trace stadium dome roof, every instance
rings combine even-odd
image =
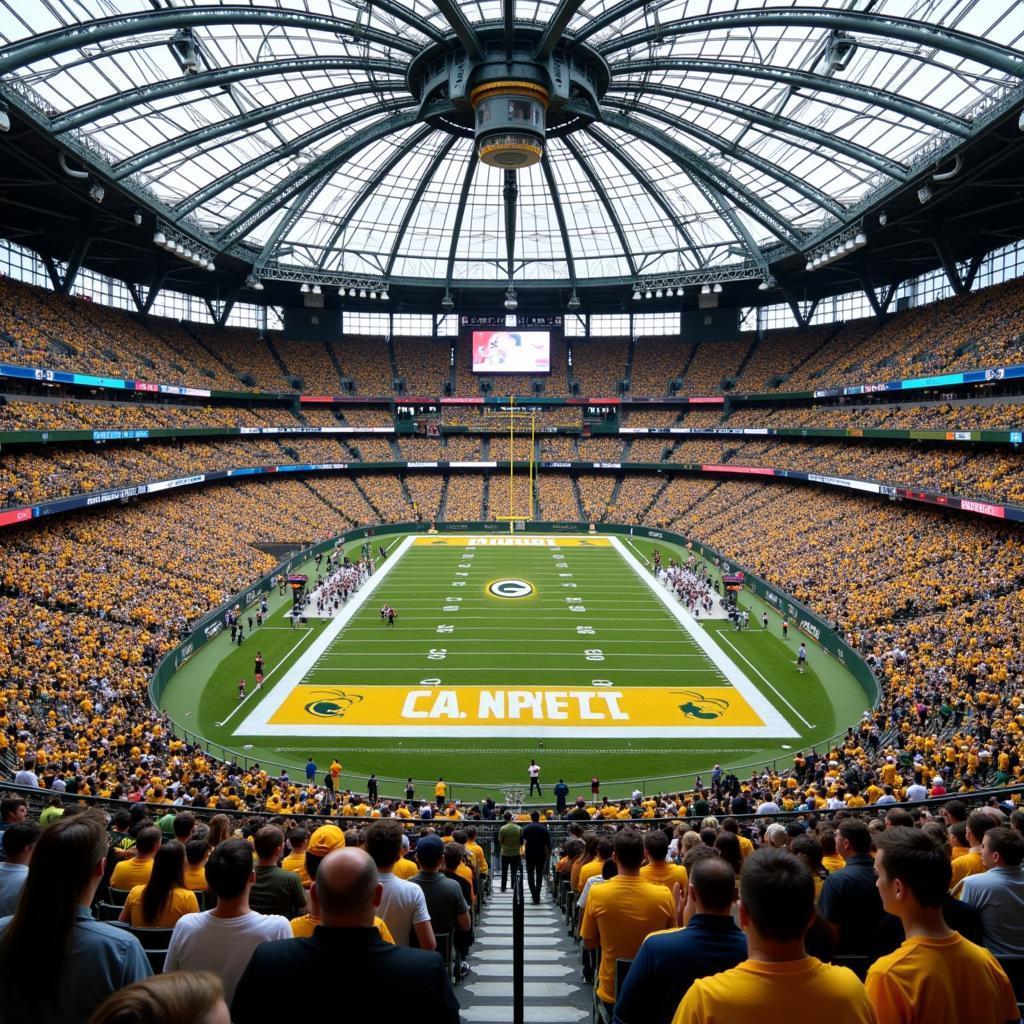
[[[200,236],[213,255],[232,254],[252,267],[248,279],[298,279],[307,272],[371,282],[418,281],[444,285],[627,282],[658,278],[690,283],[712,273],[772,281],[772,264],[785,256],[809,260],[814,243],[856,223],[869,203],[941,161],[1022,96],[1024,25],[1017,0],[851,0],[844,2],[642,0],[364,0],[264,0],[236,6],[173,0],[51,0],[45,4],[0,0],[0,95],[28,110],[56,140],[108,167],[108,181],[145,201],[162,223]],[[542,81],[551,98],[543,160],[512,174],[478,160],[468,90],[484,67],[504,67],[504,77]]]

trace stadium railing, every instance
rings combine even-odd
[[[913,811],[920,808],[936,812],[952,800],[962,801],[968,808],[997,804],[1024,808],[1024,783],[1015,785],[960,793],[953,792],[919,801],[909,801],[840,809],[846,816],[879,817],[896,808]],[[550,818],[545,822],[555,844],[563,842],[571,825],[578,823],[586,829],[611,831],[626,825],[645,829],[683,825],[699,828],[703,814],[671,817],[627,819],[594,819],[577,822],[568,819]],[[497,832],[504,823],[499,813],[495,819],[466,817],[463,821],[407,819],[398,819],[411,831],[442,827],[450,824],[457,828],[470,823],[477,831],[477,842],[490,849],[491,870],[497,863]],[[733,817],[743,826],[758,826],[772,822],[803,821],[813,818],[819,821],[829,821],[837,811],[819,809],[786,811],[771,814],[715,815],[719,818]],[[177,811],[190,811],[200,822],[216,814],[224,814],[240,825],[248,819],[279,820],[284,816],[275,812],[228,808],[212,808],[193,805],[173,808]],[[46,789],[5,783],[0,786],[0,795],[25,797],[31,815],[36,817],[48,805],[52,792]],[[76,802],[100,808],[111,813],[134,806],[133,801],[64,793],[65,808]],[[323,824],[336,824],[343,828],[367,826],[378,818],[306,814],[290,816],[292,820]],[[165,804],[143,803],[155,813],[165,813],[169,807]],[[502,805],[496,805],[496,811],[504,812]]]

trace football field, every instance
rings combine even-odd
[[[836,711],[816,669],[838,670],[812,654],[810,669],[801,676],[792,661],[798,639],[759,628],[736,632],[726,620],[697,621],[650,569],[650,546],[617,536],[414,535],[395,542],[387,558],[333,619],[311,619],[308,629],[290,629],[281,609],[241,650],[232,649],[217,667],[202,698],[200,720],[209,739],[298,769],[310,755],[323,767],[336,755],[359,786],[371,770],[383,779],[415,778],[421,792],[441,775],[456,784],[456,796],[474,797],[522,784],[530,757],[540,762],[545,785],[564,777],[572,786],[596,776],[622,781],[665,776],[664,789],[684,783],[687,775],[713,766],[756,764],[759,757],[786,757],[810,739],[835,733]],[[259,644],[267,664],[267,684],[239,701],[234,686],[253,654],[252,643]],[[393,625],[380,615],[384,604],[397,610]]]

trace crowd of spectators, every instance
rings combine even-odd
[[[540,519],[555,522],[579,522],[584,520],[577,499],[577,493],[572,478],[567,474],[550,471],[546,471],[537,477],[537,514]]]
[[[683,369],[691,359],[695,346],[691,343],[681,343],[678,338],[666,337],[641,337],[635,342],[630,381],[630,393],[636,396],[656,396],[669,394],[671,381],[682,378]],[[661,425],[656,423],[644,423],[638,422],[632,425]]]
[[[437,396],[443,394],[444,384],[450,380],[449,354],[451,345],[447,339],[396,338],[394,342],[395,359],[399,377],[405,381],[405,394],[413,396]]]
[[[620,382],[625,379],[629,346],[629,338],[603,338],[576,338],[571,341],[572,361],[572,376],[579,386],[580,395],[586,397],[612,397],[618,395]]]

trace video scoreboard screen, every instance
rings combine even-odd
[[[472,331],[473,372],[491,374],[495,373],[544,374],[550,372],[550,331],[505,329],[493,331]]]
[[[461,315],[460,320],[460,334],[470,340],[472,372],[482,374],[503,374],[541,375],[551,372],[552,336],[562,337],[563,319],[560,315],[550,316],[523,315],[486,316]]]

